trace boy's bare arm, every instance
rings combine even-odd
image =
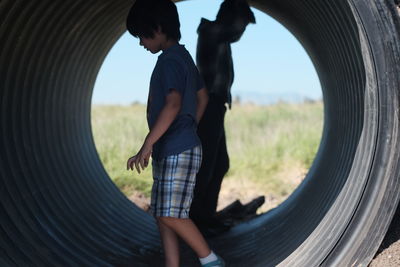
[[[176,90],[172,89],[166,97],[166,102],[157,119],[154,125],[146,137],[144,143],[138,153],[134,156],[129,159],[127,163],[127,168],[133,170],[133,166],[134,164],[139,174],[141,169],[147,167],[154,143],[165,133],[176,117],[181,107],[181,96]]]
[[[197,95],[197,104],[196,115],[196,119],[197,123],[199,123],[203,115],[207,105],[209,97],[208,96],[208,92],[206,88],[201,88],[203,89],[198,90]]]

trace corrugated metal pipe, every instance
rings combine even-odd
[[[99,68],[110,49],[125,31],[125,18],[133,1],[124,0],[0,0],[0,266],[162,266],[163,258],[158,231],[154,219],[129,201],[110,180],[98,156],[92,136],[90,115],[92,90]],[[317,71],[323,91],[324,109],[324,128],[320,148],[309,172],[302,183],[290,197],[278,207],[249,222],[234,227],[230,232],[209,240],[211,245],[227,260],[228,266],[366,266],[373,257],[386,233],[398,203],[400,192],[399,94],[400,82],[400,54],[399,15],[393,0],[251,0],[250,5],[277,19],[299,40],[309,55]],[[183,253],[183,266],[196,266],[196,260],[192,252],[186,248]]]

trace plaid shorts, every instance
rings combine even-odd
[[[154,183],[152,189],[150,211],[154,216],[161,217],[189,218],[189,212],[193,196],[196,179],[196,175],[200,167],[202,156],[202,152],[201,145],[193,148],[176,155],[172,155],[157,161],[153,159],[152,163]]]

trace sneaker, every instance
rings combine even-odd
[[[218,259],[214,261],[208,263],[204,265],[201,266],[203,267],[225,267],[225,263],[223,259],[221,257],[217,256]]]

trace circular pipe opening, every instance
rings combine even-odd
[[[240,41],[232,44],[235,78],[232,90],[234,101],[232,109],[227,111],[226,120],[227,145],[231,162],[229,172],[225,177],[219,197],[218,210],[238,199],[244,204],[257,196],[265,196],[266,202],[258,209],[258,213],[266,211],[280,204],[298,185],[303,179],[309,168],[320,142],[322,126],[323,107],[317,101],[322,103],[319,81],[312,63],[302,47],[293,36],[280,24],[260,11],[253,9],[257,23],[249,25]],[[147,126],[144,119],[145,107],[140,107],[146,103],[148,83],[156,58],[139,46],[133,37],[126,32],[112,48],[101,67],[95,85],[92,98],[92,128],[97,150],[110,177],[129,199],[146,210],[150,202],[149,196],[152,180],[150,167],[139,175],[121,168],[123,162],[141,145],[142,139],[147,132]],[[221,3],[212,1],[177,3],[180,15],[182,36],[181,41],[193,56],[196,55],[197,25],[191,21],[200,21],[202,16],[212,20]],[[268,35],[259,36],[268,28]],[[257,113],[251,116],[250,109]]]

